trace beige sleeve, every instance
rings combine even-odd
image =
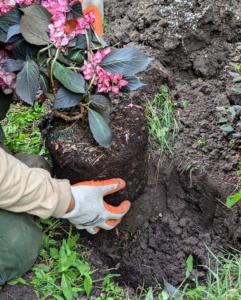
[[[36,215],[42,218],[47,218],[51,216],[56,217],[60,217],[65,214],[70,204],[72,194],[71,196],[70,184],[68,180],[61,180],[53,179],[48,172],[42,169],[34,168],[30,168],[13,157],[0,148],[0,208],[14,212],[25,212]]]

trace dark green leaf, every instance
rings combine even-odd
[[[227,124],[223,124],[225,125],[220,126],[221,129],[227,132],[231,132],[234,131],[233,127]]]
[[[89,108],[88,111],[88,116],[90,128],[94,137],[94,138],[102,147],[109,148],[112,142],[113,136],[111,130],[109,126],[101,115],[95,111]]]
[[[219,119],[219,123],[224,123],[228,121],[228,119],[223,117]]]
[[[68,89],[75,93],[83,93],[85,92],[84,85],[85,87],[85,82],[83,76],[63,66],[57,62],[55,62],[53,69],[53,73],[56,78]]]
[[[124,93],[127,93],[135,90],[145,85],[136,77],[134,76],[126,76],[123,78],[129,82],[127,86],[122,87],[120,91]]]
[[[5,60],[2,66],[2,69],[7,72],[12,72],[19,71],[23,68],[24,60],[16,59],[18,60],[12,59],[9,59]]]
[[[56,259],[56,261],[59,257],[59,254],[57,249],[55,248],[50,248],[50,254],[51,258]]]
[[[80,261],[82,260],[77,259],[73,264],[74,267],[76,267],[81,275],[88,273],[90,270],[90,266],[88,262],[84,260]]]
[[[3,30],[0,28],[0,42],[5,42],[5,41],[7,38],[7,33]]]
[[[20,26],[19,24],[15,24],[15,25],[10,26],[8,30],[6,40],[5,42],[8,42],[12,37],[21,33]]]
[[[20,23],[21,29],[22,34],[26,41],[32,44],[37,45],[46,45],[50,43],[52,43],[51,42],[48,35],[44,29],[42,28],[40,23],[35,20],[33,16],[27,15],[29,16],[22,16]]]
[[[38,88],[39,76],[39,69],[37,64],[32,60],[29,60],[24,63],[24,65],[23,69],[19,72],[17,76],[16,87],[16,92],[19,97],[24,101],[32,105],[34,102]]]
[[[77,63],[82,63],[83,59],[83,57],[80,50],[79,51],[75,51],[75,52],[69,54],[68,57],[69,59]]]
[[[219,107],[217,107],[215,108],[219,111],[225,111],[227,109],[223,106]]]
[[[58,57],[58,61],[60,61],[64,64],[68,66],[70,66],[73,62],[64,55],[61,53],[60,53]]]
[[[186,262],[186,278],[189,277],[190,274],[193,268],[193,256],[194,255],[190,254],[187,259]]]
[[[39,82],[41,89],[44,93],[48,93],[50,90],[50,84],[49,77],[46,76],[46,75],[41,72],[40,73]]]
[[[90,293],[92,288],[92,280],[90,276],[88,275],[86,275],[84,281],[84,288],[87,295],[88,297]]]
[[[53,109],[69,108],[74,106],[78,104],[81,101],[83,94],[78,93],[74,93],[67,89],[63,87],[62,87],[58,90],[54,104]]]
[[[21,9],[24,13],[25,16],[30,16],[39,24],[40,24],[42,30],[47,31],[48,31],[48,26],[51,22],[52,15],[51,15],[47,9],[40,5],[30,5],[25,8]]]
[[[87,44],[86,38],[84,34],[78,34],[75,39],[76,43],[75,47],[73,48],[76,49],[82,49],[82,50],[86,48]]]
[[[229,72],[229,74],[233,77],[233,81],[236,82],[241,81],[241,76],[237,73],[233,72]]]
[[[1,88],[0,91],[0,120],[3,120],[6,116],[8,110],[12,101],[13,95],[14,94],[7,94],[9,95],[4,94],[4,93]]]
[[[70,281],[66,274],[64,273],[62,274],[61,283],[61,288],[66,299],[67,300],[72,300],[72,293],[73,295],[72,291]]]
[[[6,138],[4,132],[2,128],[2,126],[0,123],[0,142],[5,140]]]
[[[234,91],[238,93],[241,93],[241,88],[233,88],[233,92]]]
[[[23,39],[23,38],[22,34],[15,34],[17,35],[13,35],[8,41],[7,39],[7,43],[11,43],[12,44]]]
[[[7,32],[10,26],[15,25],[20,23],[21,16],[21,12],[17,9],[14,9],[7,13],[1,15],[0,18],[0,28]]]
[[[84,17],[83,15],[82,6],[80,2],[78,1],[74,2],[74,3],[71,8],[72,14],[73,19],[78,18]]]
[[[75,44],[76,42],[74,49],[82,49],[80,50],[86,49],[87,45],[87,43],[85,34],[81,34],[77,35],[75,39]],[[87,30],[88,37],[89,41],[91,41],[93,37],[93,33],[91,29]]]
[[[231,106],[231,108],[230,106],[227,110],[231,113],[233,119],[235,117],[236,113],[235,108]]]
[[[98,94],[94,94],[96,95],[91,95],[91,100],[90,107],[94,109],[94,110],[98,112],[102,111],[106,111],[110,106],[110,102],[107,98],[102,95]]]
[[[151,59],[146,56],[143,52],[136,48],[130,47],[126,48],[111,51],[111,52],[104,57],[100,64],[100,66],[108,72],[114,74],[120,74],[128,76],[131,76],[135,74],[144,70],[147,66],[151,60]]]
[[[75,250],[77,246],[77,240],[78,240],[80,236],[79,234],[74,234],[76,235],[72,235],[68,236],[67,243],[68,247],[69,245],[70,250]]]
[[[75,261],[77,257],[76,254],[77,256],[76,252],[73,251],[71,252],[65,240],[64,239],[63,243],[60,248],[59,253],[58,270],[59,272],[63,272],[69,269],[69,268]]]
[[[107,99],[107,98],[102,95],[97,94],[95,95],[91,95],[91,99],[90,108],[97,112],[103,117],[107,124],[108,122],[109,124],[109,120],[110,114],[112,110],[112,106],[111,101]]]
[[[72,48],[76,46],[76,38],[74,38],[70,40],[69,41],[67,45],[67,48]]]
[[[65,300],[65,299],[57,294],[53,294],[51,295],[55,298],[53,299],[60,300]]]
[[[109,284],[111,278],[116,277],[122,276],[119,274],[109,274],[106,276],[105,277],[102,282],[102,285],[106,285]]]
[[[21,39],[13,44],[13,46],[12,50],[15,58],[17,59],[21,59],[25,60],[28,59],[32,59],[34,58],[37,51],[38,51],[38,47],[31,45],[28,43],[23,39]]]
[[[241,200],[241,189],[240,191],[233,195],[227,197],[226,204],[228,208],[230,208],[235,205],[235,204]]]

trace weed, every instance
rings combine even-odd
[[[188,102],[189,101],[186,100],[182,101],[182,105],[184,109],[185,108],[188,106]]]
[[[241,117],[240,113],[241,109],[241,106],[237,105],[236,105],[226,108],[223,106],[215,108],[222,113],[222,117],[219,119],[219,123],[222,124],[220,127],[223,131],[230,133],[232,132],[232,136],[235,137],[241,137],[241,132],[240,134],[241,126]],[[238,119],[238,120],[235,119],[239,118]]]
[[[233,82],[240,82],[241,80],[241,65],[240,63],[236,64],[235,63],[231,63],[229,64],[233,66],[233,67],[236,72],[229,72],[229,73],[233,78]],[[234,91],[238,93],[241,93],[241,88],[233,88]],[[241,45],[240,42],[237,48],[237,49],[241,50]]]
[[[198,142],[197,142],[200,147],[203,147],[207,145],[207,141],[205,140],[198,140]]]
[[[170,93],[167,85],[162,85],[160,88],[160,93],[156,94],[152,101],[149,100],[145,103],[146,107],[145,112],[148,121],[150,134],[151,134],[151,138],[158,142],[161,155],[164,150],[168,149],[173,156],[173,150],[169,142],[170,135],[173,140],[175,136],[178,132],[178,124],[176,120],[175,116],[173,112],[173,108],[176,104]]]
[[[10,109],[7,114],[6,118],[2,122],[3,128],[6,138],[4,144],[13,152],[19,152],[27,154],[47,155],[48,153],[42,142],[41,133],[38,127],[38,124],[46,109],[44,106],[40,106],[36,101],[33,108],[25,106],[20,103],[12,104]]]
[[[133,236],[133,234],[130,228],[129,227],[124,230],[127,232],[128,232],[130,238],[134,237]]]
[[[58,242],[52,237],[55,235],[54,230],[60,226],[61,222],[58,220],[51,219],[49,220],[40,220],[40,227],[42,227],[44,233],[43,246],[40,252],[39,261],[33,266],[32,270],[35,275],[29,277],[26,281],[20,277],[7,283],[13,285],[17,283],[25,284],[34,288],[36,295],[38,299],[45,299],[50,296],[54,299],[61,300],[67,299],[65,300],[79,299],[79,295],[85,294],[89,296],[92,286],[91,274],[94,272],[90,270],[90,266],[87,261],[84,260],[83,255],[78,252],[79,245],[77,243],[79,236],[78,234],[74,235],[69,234],[68,240],[63,239],[62,242]]]
[[[227,197],[226,204],[228,208],[230,208],[240,201],[241,199],[241,190],[239,190],[239,191],[234,194],[235,195],[230,195]]]

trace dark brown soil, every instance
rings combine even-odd
[[[122,275],[119,280],[122,285],[128,285],[135,288],[145,282],[146,285],[155,285],[155,279],[161,282],[163,274],[169,282],[176,286],[185,278],[186,260],[189,254],[193,254],[195,267],[192,275],[202,281],[205,277],[205,269],[197,266],[207,264],[208,256],[206,245],[216,254],[221,253],[221,247],[228,249],[232,247],[241,249],[241,204],[237,204],[233,209],[229,210],[224,205],[227,196],[239,187],[235,173],[240,162],[239,148],[233,149],[230,145],[231,137],[219,129],[217,106],[228,106],[241,103],[241,97],[231,89],[236,86],[227,72],[233,70],[229,63],[240,62],[241,56],[236,43],[241,41],[241,8],[238,0],[162,0],[130,1],[106,0],[105,14],[108,21],[106,36],[110,43],[122,46],[137,46],[155,60],[141,76],[148,85],[140,90],[132,93],[130,100],[141,106],[147,96],[150,100],[162,84],[168,83],[177,103],[175,114],[178,119],[180,131],[173,145],[175,152],[174,159],[167,152],[160,158],[150,145],[148,166],[149,170],[148,183],[143,194],[133,203],[131,210],[116,230],[109,232],[101,232],[94,237],[83,232],[83,236],[88,236],[88,246],[93,250],[90,258],[92,266],[100,269],[105,266],[114,267]],[[207,145],[202,147],[198,146],[198,140],[207,140]],[[189,105],[184,109],[182,104],[185,99]],[[2,293],[9,290],[7,286]]]
[[[46,145],[50,152],[54,166],[54,172],[58,178],[68,178],[72,184],[82,181],[93,180],[103,180],[111,178],[121,178],[125,180],[126,184],[125,189],[106,197],[106,201],[110,204],[117,206],[121,203],[123,199],[128,199],[132,202],[136,200],[143,192],[147,182],[148,162],[148,125],[142,108],[138,106],[128,106],[129,102],[119,102],[116,98],[111,117],[110,127],[113,133],[113,141],[110,148],[107,149],[99,146],[94,140],[91,133],[87,122],[85,119],[71,124],[59,118],[54,118],[51,122],[48,115],[42,125],[42,131]]]

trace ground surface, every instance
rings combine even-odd
[[[238,0],[182,0],[162,0],[130,1],[106,0],[105,16],[108,21],[106,36],[110,43],[122,46],[137,46],[154,59],[147,71],[140,75],[148,86],[132,94],[130,101],[139,105],[144,101],[144,95],[149,98],[158,92],[159,86],[165,82],[169,85],[177,102],[175,112],[179,122],[180,132],[174,143],[175,157],[171,158],[167,153],[160,158],[158,154],[150,149],[149,154],[149,179],[144,194],[135,201],[130,212],[117,229],[111,232],[102,232],[96,236],[87,236],[88,244],[92,250],[90,259],[93,266],[99,269],[103,267],[114,268],[122,275],[119,280],[121,284],[135,288],[144,281],[146,285],[155,285],[155,279],[161,282],[164,275],[172,285],[177,285],[185,278],[185,262],[189,254],[194,255],[194,265],[201,265],[207,263],[207,254],[206,245],[216,254],[220,253],[222,246],[228,250],[229,246],[241,249],[241,207],[240,203],[229,211],[223,204],[227,196],[237,188],[237,180],[234,175],[240,161],[237,149],[230,148],[230,136],[220,130],[218,122],[220,116],[216,109],[217,106],[228,106],[241,103],[241,97],[230,89],[235,86],[228,72],[231,68],[229,62],[240,62],[241,56],[236,47],[236,43],[241,41],[241,10]],[[7,292],[17,299],[35,299],[26,295],[19,298],[19,291],[6,287],[0,293],[0,299],[7,299]],[[204,269],[196,267],[192,274],[201,280],[205,278]],[[198,146],[198,140],[205,140],[208,144],[202,147]],[[181,103],[188,100],[188,106],[184,109]]]

